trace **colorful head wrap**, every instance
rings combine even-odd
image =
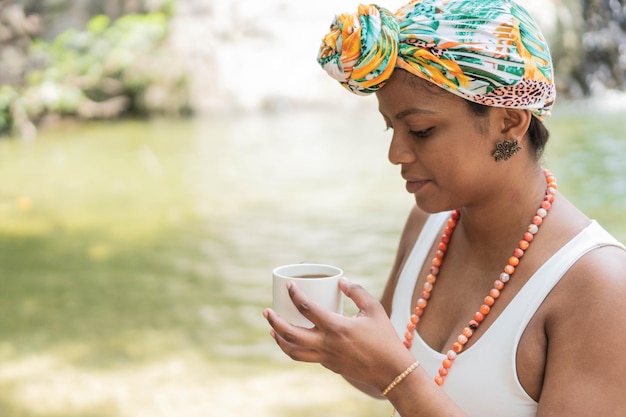
[[[528,109],[541,120],[549,115],[556,96],[553,78],[553,70],[548,45],[536,23],[526,10],[512,0],[413,0],[394,14],[376,5],[359,5],[357,14],[341,14],[335,18],[327,35],[323,38],[317,61],[330,75],[355,94],[364,95],[374,93],[384,85],[396,67],[403,69],[465,99],[488,106]]]

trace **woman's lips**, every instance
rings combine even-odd
[[[409,193],[414,193],[418,192],[421,188],[429,182],[428,180],[407,180],[406,183],[406,188]]]

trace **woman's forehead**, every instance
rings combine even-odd
[[[396,70],[389,80],[376,94],[379,104],[379,109],[386,117],[401,116],[406,115],[407,112],[411,113],[432,114],[442,111],[441,109],[452,105],[463,104],[463,99],[453,94],[448,92],[437,86],[411,74],[405,71],[396,69]]]

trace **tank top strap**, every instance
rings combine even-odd
[[[520,338],[528,323],[540,305],[569,269],[587,253],[596,248],[607,246],[615,246],[626,250],[626,247],[611,235],[593,219],[590,224],[559,250],[535,272],[531,278],[520,291],[505,311],[507,317],[514,317],[519,314],[523,318],[518,325],[518,332],[516,339]]]
[[[418,277],[427,256],[445,223],[450,215],[450,211],[446,211],[430,215],[426,221],[422,229],[402,270],[395,289],[392,305],[392,309],[391,320],[394,325],[398,324],[404,327],[404,323],[410,315],[411,300]],[[395,323],[398,319],[402,322]]]

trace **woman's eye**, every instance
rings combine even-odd
[[[423,138],[428,137],[432,129],[433,128],[428,128],[426,129],[417,131],[413,130],[410,131],[410,134],[414,136],[419,138]]]

